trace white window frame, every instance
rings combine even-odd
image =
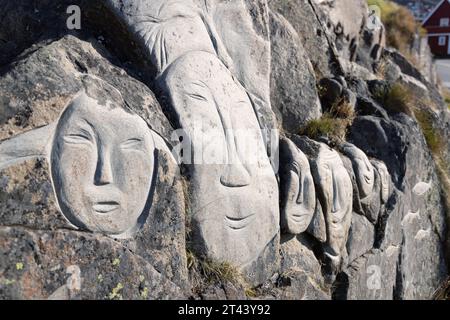
[[[446,27],[450,26],[450,18],[441,18],[440,21],[440,27]]]
[[[439,46],[445,46],[446,44],[446,36],[439,36],[438,43]]]

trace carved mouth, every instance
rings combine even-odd
[[[255,214],[248,216],[247,217],[239,218],[228,216],[225,217],[225,221],[229,228],[233,230],[241,230],[243,229],[250,224],[250,223],[253,219],[254,215]]]
[[[364,176],[366,183],[370,183],[372,179],[371,178],[370,176]]]
[[[120,206],[120,204],[118,202],[114,201],[107,201],[103,202],[99,202],[93,205],[93,210],[97,213],[102,214],[106,214],[118,209]]]
[[[300,215],[292,215],[291,218],[293,222],[298,223],[302,223],[304,222],[307,217],[308,219],[308,214],[304,214]]]

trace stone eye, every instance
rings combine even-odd
[[[125,141],[121,144],[121,148],[124,150],[136,150],[141,149],[143,144],[143,140],[139,138],[132,138]]]
[[[82,144],[91,143],[91,140],[90,135],[82,133],[78,133],[80,134],[71,134],[67,135],[64,137],[64,141],[69,144]]]

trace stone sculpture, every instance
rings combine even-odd
[[[280,143],[280,153],[281,157],[285,158],[282,165],[280,173],[281,184],[280,188],[281,202],[281,227],[286,233],[295,234],[299,234],[306,231],[312,220],[316,207],[316,196],[314,184],[308,160],[304,154],[297,148],[293,142],[286,138],[283,138]]]
[[[212,53],[216,53],[216,49],[211,38],[216,39],[217,48],[222,48],[221,44],[213,26],[209,21],[204,13],[204,10],[192,0],[155,0],[151,1],[139,0],[128,1],[125,8],[130,27],[138,35],[145,47],[150,58],[151,63],[156,67],[158,74],[162,73],[168,65],[184,54],[191,51],[203,51]],[[223,50],[218,49],[222,54]]]
[[[253,20],[246,3],[242,0],[225,1],[209,0],[156,0],[152,1],[138,0],[128,0],[124,1],[108,0],[106,3],[127,26],[148,55],[150,61],[156,70],[156,76],[161,75],[167,67],[177,59],[187,53],[196,51],[207,52],[215,55],[233,75],[235,81],[245,89],[249,97],[260,127],[267,151],[274,162],[277,155],[278,131],[275,116],[271,109],[270,100],[270,45],[266,26],[260,25],[261,30],[254,26]],[[263,1],[259,1],[250,10],[260,19],[265,19],[267,14],[267,4]]]
[[[326,226],[326,240],[324,244],[324,254],[328,259],[329,273],[332,275],[338,272],[347,255],[346,245],[351,224],[352,214],[352,209],[353,189],[351,179],[338,153],[323,143],[316,142],[306,137],[293,136],[292,140],[309,158],[317,196],[321,206]]]
[[[381,196],[380,194],[382,204],[386,204],[391,193],[391,178],[388,170],[386,166],[383,162],[379,161],[372,160],[371,162],[374,167],[377,171],[380,176],[381,182]]]
[[[318,189],[318,193],[322,206],[327,226],[327,243],[326,254],[332,260],[335,267],[339,266],[341,262],[341,258],[345,255],[345,248],[351,223],[352,203],[353,194],[352,189],[352,184],[349,176],[343,165],[338,153],[326,146],[321,144],[318,156],[313,163],[313,173]]]
[[[125,103],[117,90],[102,80],[88,76],[84,80],[85,89],[76,96],[64,110],[56,123],[24,133],[0,143],[0,169],[32,157],[45,157],[49,161],[53,185],[60,209],[65,218],[77,228],[106,234],[115,238],[131,238],[146,219],[145,213],[151,203],[155,153],[158,148],[164,148],[164,142],[147,125],[142,118],[123,109]],[[101,87],[94,87],[100,83]]]
[[[259,126],[249,98],[244,89],[235,82],[232,75],[222,62],[214,55],[206,52],[191,52],[176,60],[157,81],[169,99],[181,126],[186,133],[191,144],[195,164],[191,166],[193,191],[192,206],[194,225],[199,242],[204,244],[202,249],[209,257],[241,266],[255,260],[265,247],[276,235],[279,229],[278,190],[277,182],[266,153]]]
[[[371,163],[363,151],[358,148],[352,144],[348,143],[344,143],[341,148],[344,154],[348,156],[352,162],[353,167],[358,187],[359,195],[361,200],[370,196],[373,192],[375,176],[374,169]]]

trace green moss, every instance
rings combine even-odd
[[[16,270],[20,271],[23,270],[24,266],[25,265],[21,262],[17,262],[19,263],[16,263]]]

